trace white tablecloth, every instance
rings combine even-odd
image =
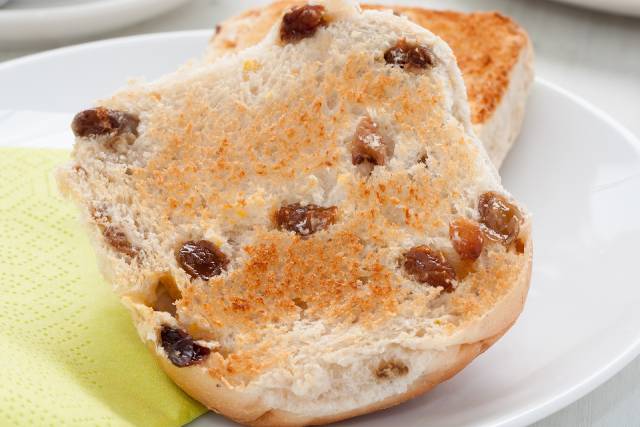
[[[640,137],[640,19],[628,18],[597,13],[539,0],[433,0],[407,2],[432,7],[455,8],[463,10],[499,10],[515,18],[529,31],[535,45],[537,74],[583,97],[608,113]],[[537,423],[536,427],[569,426],[640,426],[640,360],[636,360],[616,376],[585,397],[557,413]],[[95,36],[91,39],[114,37],[144,33],[207,28],[212,28],[216,22],[259,1],[246,0],[225,1],[221,0],[194,0],[187,6],[148,22],[113,33]],[[45,48],[16,49],[0,45],[0,61],[36,52]]]

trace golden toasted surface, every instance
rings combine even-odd
[[[194,298],[207,303],[194,309],[204,311],[212,324],[245,325],[249,331],[276,318],[280,321],[299,318],[294,298],[305,300],[308,316],[350,322],[355,318],[381,319],[396,309],[396,299],[403,299],[403,286],[392,285],[402,280],[381,254],[386,247],[396,245],[397,237],[409,234],[446,235],[450,210],[462,209],[464,189],[475,184],[477,148],[456,123],[442,126],[444,119],[442,88],[431,78],[410,79],[399,69],[387,74],[374,69],[369,54],[350,54],[345,68],[335,75],[327,74],[319,86],[315,76],[322,65],[310,63],[290,86],[288,96],[273,97],[255,108],[237,104],[234,100],[225,100],[216,109],[196,95],[200,84],[195,83],[179,96],[159,93],[163,100],[172,106],[169,111],[159,108],[148,114],[148,134],[161,148],[143,168],[132,168],[132,186],[145,212],[155,212],[160,230],[173,231],[180,222],[204,230],[215,221],[226,235],[254,234],[250,242],[229,257],[241,255],[247,259],[227,276],[211,280],[220,295],[193,298],[187,289],[180,306],[192,311]],[[361,177],[351,161],[345,138],[357,131],[351,104],[394,113],[395,126],[420,141],[433,141],[423,149],[448,160],[430,166],[440,172],[432,177],[423,166],[413,173],[402,170],[381,176]],[[306,239],[275,228],[273,213],[280,205],[298,201],[295,195],[278,195],[287,183],[310,183],[327,174],[327,168],[344,172],[328,180],[347,194],[337,205],[338,221],[327,229]],[[332,111],[322,107],[328,99],[337,99]],[[320,88],[312,93],[303,89],[313,85]],[[433,105],[425,116],[424,104]],[[257,187],[269,195],[254,192]],[[189,287],[197,296],[200,289]]]
[[[510,73],[522,52],[529,43],[527,33],[511,19],[497,12],[486,12],[464,13],[452,11],[439,11],[415,7],[374,5],[362,4],[363,9],[392,9],[397,13],[407,17],[416,23],[428,29],[445,40],[453,50],[463,75],[466,86],[474,124],[481,124],[487,121],[495,110],[508,86]],[[212,59],[228,51],[243,49],[259,42],[286,10],[291,7],[306,2],[297,0],[279,0],[263,8],[251,9],[216,26],[216,32],[211,40],[211,50],[209,54]]]

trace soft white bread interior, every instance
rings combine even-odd
[[[532,44],[525,30],[511,19],[497,12],[483,12],[465,13],[396,5],[390,6],[363,4],[363,8],[380,10],[391,9],[397,14],[407,18],[436,34],[449,44],[456,57],[467,89],[473,126],[494,164],[499,168],[516,139],[523,123],[526,102],[533,80],[533,53]],[[205,57],[205,61],[214,61],[222,55],[249,47],[259,42],[286,10],[296,5],[303,4],[305,0],[279,0],[265,6],[250,9],[217,25]]]
[[[349,1],[332,0],[304,7],[277,21],[261,43],[208,64],[193,64],[152,83],[135,83],[74,118],[73,128],[77,136],[72,163],[59,171],[59,185],[79,206],[95,242],[105,275],[131,311],[140,336],[176,383],[210,408],[246,425],[295,426],[334,421],[394,405],[422,393],[460,370],[508,329],[522,309],[529,283],[532,250],[529,214],[501,186],[498,174],[473,131],[463,80],[450,47],[431,32],[390,12],[364,10]]]

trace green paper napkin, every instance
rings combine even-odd
[[[68,152],[59,150],[31,149],[0,149],[0,425],[23,426],[126,426],[130,425],[175,426],[185,424],[206,410],[186,395],[166,377],[137,335],[128,314],[100,276],[92,250],[78,222],[75,208],[58,195],[52,173],[55,167],[68,159]]]

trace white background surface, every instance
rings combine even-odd
[[[536,51],[536,68],[539,75],[576,93],[607,111],[636,134],[640,136],[640,19],[610,16],[537,0],[435,0],[427,2],[412,2],[424,5],[466,9],[498,9],[516,18],[531,33]],[[640,361],[637,360],[594,392],[560,412],[538,423],[536,427],[565,426],[636,426],[640,421]],[[257,2],[241,0],[232,1],[195,0],[190,4],[170,14],[116,33],[97,36],[93,39],[142,33],[211,27],[227,15]],[[17,50],[0,44],[0,61],[38,51],[45,47]],[[56,45],[63,45],[67,41],[52,41]],[[607,283],[603,283],[603,292],[606,292]]]

